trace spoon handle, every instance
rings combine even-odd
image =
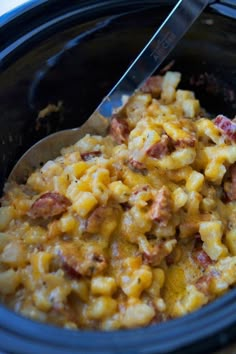
[[[179,0],[176,5],[160,27],[154,34],[150,40],[133,62],[110,92],[104,99],[97,109],[98,112],[105,117],[110,117],[114,109],[120,107],[122,104],[121,99],[122,95],[130,95],[142,85],[154,72],[161,64],[194,22],[208,4],[210,0]]]

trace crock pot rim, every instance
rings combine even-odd
[[[26,2],[11,10],[6,14],[2,15],[0,19],[0,23],[1,27],[2,27],[10,22],[15,20],[17,18],[33,9],[34,10],[38,8],[46,5],[55,3],[55,0],[30,0]],[[208,7],[219,13],[219,14],[233,18],[236,18],[236,6],[232,0],[223,0],[219,1],[215,0],[209,0],[209,4]],[[165,0],[159,0],[159,5],[166,5],[167,1]],[[94,0],[88,1],[81,0],[81,6],[85,1],[89,6],[89,2],[93,4]],[[177,3],[178,0],[168,0],[168,3],[171,4]],[[122,3],[122,0],[120,1],[112,0],[108,0],[110,3],[114,2],[118,3]],[[144,3],[146,5],[153,2],[148,0]],[[58,4],[64,0],[56,0]],[[138,2],[136,1],[134,0],[134,2]]]
[[[55,5],[55,1],[58,4],[62,3],[65,7],[64,0],[29,0],[29,1],[11,10],[0,18],[0,28],[10,24],[22,16],[28,13],[29,14],[33,11],[43,11],[47,6],[51,6]],[[102,0],[99,4],[99,6],[107,5],[107,2],[111,5],[113,4],[117,6],[124,4],[124,0]],[[158,0],[158,6],[173,5],[179,0]],[[80,3],[81,7],[84,4],[89,7],[95,5],[96,0],[81,0]],[[154,4],[153,0],[148,0],[145,2],[145,6]],[[137,0],[131,0],[130,2],[132,6],[132,2],[137,3]],[[74,7],[69,2],[68,3],[68,7]],[[141,1],[140,4],[141,6]]]
[[[105,352],[106,346],[108,342],[113,342],[119,350],[131,348],[142,343],[144,331],[145,331],[146,352],[152,352],[153,348],[158,349],[158,353],[167,353],[172,350],[175,350],[184,346],[191,345],[200,340],[204,340],[220,331],[226,330],[230,326],[235,324],[236,316],[234,312],[236,296],[236,288],[223,297],[218,299],[199,310],[177,319],[172,320],[144,328],[131,329],[114,331],[68,330],[58,327],[33,321],[6,308],[0,305],[0,328],[17,336],[22,336],[30,340],[41,341],[41,344],[55,344],[56,339],[57,345],[71,349],[79,343],[81,352],[91,346],[91,335],[96,345],[94,349],[98,347]],[[9,322],[5,322],[7,317]]]
[[[34,37],[42,33],[48,29],[50,30],[56,24],[61,24],[66,22],[73,17],[77,17],[82,11],[83,15],[99,8],[99,11],[106,11],[108,5],[115,8],[126,5],[127,8],[131,8],[132,4],[136,3],[139,7],[139,10],[155,7],[163,6],[167,7],[172,6],[177,0],[159,0],[158,3],[152,0],[146,1],[144,6],[140,0],[130,0],[127,5],[125,0],[104,0],[100,2],[98,7],[96,0],[83,0],[79,3],[80,7],[74,5],[68,7],[69,1],[66,5],[66,12],[61,13],[61,11],[53,13],[53,15],[47,16],[43,23],[36,26],[32,25],[32,27],[28,32],[20,34],[21,32],[15,34],[15,31],[12,31],[12,27],[17,27],[18,23],[23,20],[29,22],[34,13],[39,17],[46,11],[51,13],[55,2],[54,0],[36,0],[35,6],[32,6],[31,2],[27,3],[23,6],[15,9],[15,14],[12,19],[10,15],[8,21],[0,27],[0,37],[2,33],[7,32],[7,45],[0,43],[2,47],[0,49],[0,70],[5,70],[15,59],[15,53],[19,52],[23,53],[22,47],[27,47],[28,43],[31,43]],[[133,13],[137,11],[136,9],[132,9]],[[56,0],[63,3],[64,0]],[[0,18],[0,25],[2,22]]]
[[[223,297],[208,305],[200,310],[179,319],[173,320],[143,329],[121,330],[112,332],[80,331],[66,331],[60,328],[35,322],[0,306],[0,327],[9,332],[22,335],[22,332],[25,337],[30,336],[31,339],[42,340],[41,334],[43,330],[45,336],[44,340],[48,339],[48,343],[52,343],[52,338],[48,338],[53,335],[63,342],[69,343],[68,339],[74,338],[77,343],[79,339],[83,339],[84,342],[89,343],[92,334],[96,342],[96,346],[106,344],[108,340],[115,342],[116,347],[121,343],[120,336],[125,337],[126,343],[126,349],[129,340],[135,341],[135,346],[141,338],[144,330],[145,332],[145,340],[147,344],[146,352],[159,345],[158,350],[162,349],[161,353],[169,352],[169,350],[177,349],[183,345],[180,336],[184,337],[183,329],[180,334],[180,328],[186,327],[187,332],[192,332],[195,336],[194,341],[205,338],[210,335],[217,333],[220,330],[228,328],[229,325],[235,324],[236,318],[232,310],[236,299],[236,288]],[[168,332],[176,328],[176,332],[171,331],[171,334],[176,333],[177,344],[164,336],[161,332]],[[209,327],[199,330],[197,339],[196,336],[196,327],[190,325],[196,324],[196,320],[203,320],[204,318],[207,322],[201,322],[200,326],[204,328],[204,324]],[[227,312],[228,316],[221,322],[220,312],[215,312],[227,305],[228,307]],[[162,348],[160,341],[157,345],[149,340],[157,338],[158,333],[164,341]],[[187,340],[192,341],[192,337],[190,335]],[[188,344],[185,337],[184,345]],[[10,323],[5,322],[7,317]],[[100,340],[105,342],[99,344]],[[38,0],[39,3],[44,0]],[[224,318],[226,313],[222,314]],[[209,312],[211,315],[209,320]],[[132,333],[134,337],[131,338]]]
[[[72,14],[75,7],[75,3],[65,2],[65,0],[37,0],[33,1],[31,0],[26,3],[14,9],[0,19],[0,33],[6,29],[10,45],[1,48],[0,55],[0,69],[6,67],[8,61],[6,57],[10,56],[24,39],[29,39],[29,36],[37,35],[39,27],[22,36],[11,39],[11,36],[16,34],[11,30],[11,26],[17,25],[17,22],[22,18],[27,17],[26,21],[30,21],[31,15],[37,13],[39,16],[45,11],[52,14],[55,4],[57,4],[57,9],[60,3],[65,6],[72,9],[71,12]],[[219,15],[231,18],[236,19],[236,5],[233,4],[232,0],[209,0],[209,5],[205,11],[215,12]],[[163,6],[173,6],[178,0],[159,0],[158,3],[153,0],[147,0],[144,5],[140,0],[130,0],[128,6],[135,4],[140,6],[140,8],[146,8],[149,6],[156,6],[154,7]],[[125,0],[102,0],[99,4],[100,8],[106,9],[107,5],[118,7],[127,3]],[[84,11],[97,7],[97,3],[96,0],[80,0],[80,6],[86,5]],[[54,22],[59,20],[60,14],[55,13],[53,16],[48,18],[48,26]],[[78,8],[74,14],[78,14]],[[41,26],[44,27],[45,23]]]

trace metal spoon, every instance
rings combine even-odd
[[[122,95],[126,95],[131,96],[154,72],[161,64],[175,46],[208,4],[210,0],[179,0],[174,8],[169,15],[144,48],[110,92],[103,100],[99,106],[84,124],[78,128],[60,131],[50,135],[41,140],[30,148],[20,159],[15,166],[8,177],[8,181],[14,181],[18,183],[24,183],[29,174],[43,162],[56,158],[60,153],[61,148],[71,145],[87,134],[92,134],[105,135],[109,124],[109,117],[111,117],[112,111],[122,105]]]

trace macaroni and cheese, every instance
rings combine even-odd
[[[135,93],[121,109],[113,115],[106,137],[87,135],[72,146],[65,147],[58,158],[45,164],[29,176],[26,184],[6,183],[0,211],[0,301],[15,311],[33,319],[73,329],[91,329],[108,330],[145,326],[187,314],[200,308],[228,291],[236,282],[236,122],[220,114],[213,120],[208,119],[193,92],[177,88],[181,78],[180,73],[168,72],[162,77],[158,76],[151,77],[139,92]]]

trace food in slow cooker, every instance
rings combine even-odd
[[[181,77],[180,73],[168,72],[162,77],[156,76],[149,79],[141,91],[134,94],[119,112],[113,115],[108,133],[105,137],[87,135],[72,146],[65,147],[54,161],[50,161],[30,175],[25,185],[6,183],[0,211],[0,301],[15,311],[33,319],[73,329],[91,329],[110,330],[145,326],[175,318],[196,310],[228,291],[236,282],[236,122],[220,114],[213,121],[207,118],[193,92],[177,89]]]

